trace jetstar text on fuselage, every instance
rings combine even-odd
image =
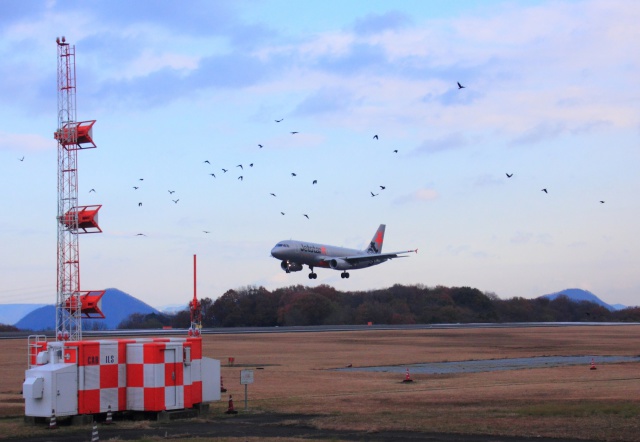
[[[323,247],[319,247],[315,245],[303,244],[300,245],[300,250],[303,252],[317,254],[325,254],[326,252],[325,248]]]

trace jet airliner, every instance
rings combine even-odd
[[[365,268],[382,263],[393,258],[407,257],[403,255],[413,252],[417,253],[417,249],[390,253],[381,253],[386,225],[382,223],[365,250],[361,250],[294,240],[288,240],[280,241],[271,251],[271,255],[281,261],[281,268],[287,273],[301,271],[304,265],[308,266],[310,270],[309,279],[317,279],[317,274],[313,271],[314,267],[328,268],[342,271],[341,278],[349,278],[348,270]]]

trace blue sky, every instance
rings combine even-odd
[[[640,68],[640,6],[634,1],[321,1],[91,1],[6,1],[0,2],[0,183],[4,191],[0,222],[0,303],[55,302],[56,275],[56,108],[56,37],[64,35],[76,47],[78,120],[97,120],[93,133],[98,148],[78,153],[80,205],[100,204],[101,234],[80,236],[82,290],[116,287],[154,306],[188,302],[193,293],[192,256],[198,255],[198,295],[215,298],[232,288],[256,285],[272,289],[293,284],[329,284],[341,290],[368,290],[398,284],[472,286],[504,298],[537,296],[571,287],[590,290],[607,302],[636,305],[640,286],[638,233],[640,177],[640,92],[636,85]],[[364,247],[381,222],[387,225],[384,252],[419,248],[419,254],[353,273],[347,281],[338,272],[320,269],[316,280],[307,279],[308,270],[286,275],[268,252],[279,239],[299,239],[352,247]]]

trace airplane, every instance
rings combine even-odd
[[[349,278],[348,270],[365,268],[382,263],[393,258],[399,258],[408,253],[417,253],[417,249],[390,253],[381,253],[386,225],[381,224],[366,249],[361,250],[294,240],[286,240],[278,242],[271,251],[271,255],[275,258],[281,260],[281,268],[287,273],[301,271],[304,265],[308,266],[310,270],[309,279],[317,279],[317,274],[313,271],[314,267],[328,268],[342,271],[341,278]]]

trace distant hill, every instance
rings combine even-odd
[[[627,307],[620,304],[612,305],[606,303],[599,298],[594,294],[592,292],[580,289],[574,288],[570,288],[572,289],[567,289],[554,293],[541,296],[542,298],[546,298],[553,300],[562,295],[564,295],[571,300],[577,302],[586,301],[595,303],[602,306],[606,308],[610,311],[620,310]]]
[[[188,310],[189,308],[188,304],[186,303],[182,303],[184,304],[170,304],[156,307],[160,312],[168,314],[175,314],[181,311]]]
[[[46,305],[47,304],[0,304],[0,324],[13,325],[16,323],[26,315],[35,310]]]
[[[161,314],[158,310],[130,295],[115,288],[108,288],[102,298],[102,310],[106,316],[105,319],[93,319],[88,321],[92,322],[103,323],[106,329],[115,329],[119,323],[133,313],[147,314],[152,313]],[[55,329],[55,305],[47,305],[33,311],[14,324],[17,328],[25,330],[51,330]],[[85,320],[83,320],[83,327],[90,328],[90,324]]]

